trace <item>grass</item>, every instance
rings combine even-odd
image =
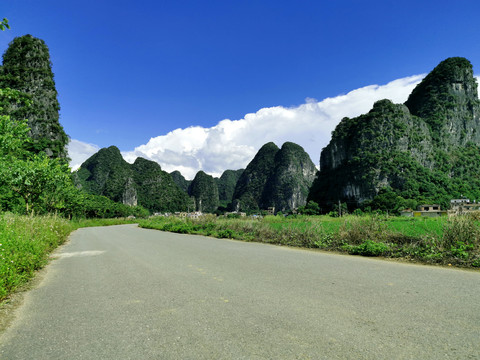
[[[70,233],[74,230],[73,224],[67,220],[54,216],[37,217],[21,216],[6,213],[0,215],[0,300],[4,298],[19,286],[23,284],[33,276],[34,272],[46,264],[48,259],[48,254],[65,241]]]
[[[0,301],[4,299],[10,294],[33,277],[36,271],[43,267],[48,261],[49,254],[60,245],[64,243],[72,231],[81,227],[115,225],[135,222],[134,220],[120,219],[107,219],[69,220],[53,215],[47,216],[22,216],[9,213],[0,213]]]
[[[197,220],[172,218],[155,218],[138,221],[141,227],[181,233],[187,233],[283,245],[338,251],[356,255],[399,258],[426,263],[446,264],[463,267],[480,268],[480,215],[449,218],[410,218],[377,216],[353,216],[334,218],[326,216],[319,216],[288,218],[269,216],[262,219],[229,219],[211,216],[205,216]]]
[[[174,232],[196,234],[247,241],[254,241],[275,244],[338,251],[356,255],[375,256],[409,259],[425,263],[449,264],[464,267],[480,268],[480,215],[476,214],[469,216],[450,218],[402,218],[378,216],[349,216],[341,218],[334,218],[326,216],[301,216],[297,218],[288,218],[269,216],[262,219],[229,219],[212,216],[204,216],[197,220],[191,220],[161,217],[143,220],[125,219],[110,219],[68,220],[53,215],[40,217],[15,215],[8,213],[0,213],[0,301],[33,277],[34,273],[48,262],[48,256],[57,247],[66,241],[69,234],[74,230],[82,227],[115,225],[138,222],[142,227]]]

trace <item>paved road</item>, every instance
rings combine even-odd
[[[403,359],[480,359],[480,273],[450,269],[416,266],[357,257],[350,257],[260,244],[165,233],[125,226],[81,229],[75,232],[50,265],[40,286],[29,293],[14,323],[0,339],[0,359],[49,359]]]

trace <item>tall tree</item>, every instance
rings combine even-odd
[[[49,157],[58,158],[67,158],[66,146],[68,142],[68,137],[59,122],[59,113],[60,107],[58,101],[48,48],[43,40],[36,38],[31,35],[14,38],[3,55],[3,65],[0,72],[0,88],[11,88],[27,94],[31,96],[31,106],[12,105],[10,114],[13,120],[20,121],[27,118],[30,129],[30,135],[33,140],[29,150],[35,153],[45,152]]]

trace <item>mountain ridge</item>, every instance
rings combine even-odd
[[[395,194],[400,207],[407,199],[417,202],[436,202],[447,208],[450,198],[466,195],[477,199],[480,195],[480,188],[474,184],[479,172],[470,167],[468,171],[460,171],[469,160],[468,152],[479,153],[480,137],[480,103],[478,99],[477,86],[471,63],[465,58],[447,58],[436,67],[415,87],[405,104],[394,104],[388,100],[377,101],[369,112],[354,118],[344,118],[333,131],[331,141],[321,152],[320,168],[309,195],[309,199],[319,203],[326,211],[339,201],[348,203],[351,208],[375,205],[375,198],[385,192]]]

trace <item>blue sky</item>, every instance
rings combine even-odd
[[[480,66],[480,49],[478,42],[480,31],[480,2],[476,1],[341,1],[205,1],[121,1],[1,0],[0,18],[8,17],[12,30],[0,32],[0,52],[4,52],[14,36],[31,34],[44,40],[49,47],[61,109],[61,122],[69,136],[76,141],[72,153],[84,146],[85,155],[101,147],[117,145],[129,161],[139,155],[156,160],[169,172],[175,167],[192,176],[199,168],[216,175],[224,168],[244,167],[261,145],[269,141],[296,141],[307,149],[316,164],[321,150],[328,142],[328,135],[343,115],[354,116],[366,111],[379,96],[390,96],[392,100],[403,101],[418,79],[410,76],[428,73],[444,58],[464,55],[475,67]],[[321,118],[321,103],[325,107],[324,99],[347,95],[358,89],[366,89],[368,104],[356,107],[350,102],[346,113],[329,111],[327,120]],[[295,117],[317,103],[316,113],[279,126],[285,132],[275,135],[275,119],[289,118],[288,111],[296,108]],[[303,144],[300,132],[289,139],[289,127],[298,127],[317,121],[317,128],[308,128]],[[235,153],[229,153],[228,140],[234,141]],[[246,122],[251,130],[245,131]]]

